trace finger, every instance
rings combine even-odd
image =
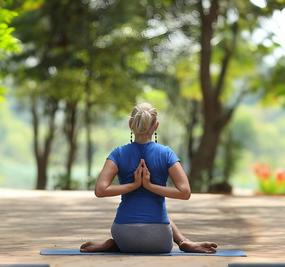
[[[150,173],[148,168],[145,166],[144,168],[146,171],[146,173]]]
[[[143,168],[141,167],[140,166],[138,173],[138,174],[141,178],[143,173]]]
[[[138,172],[141,167],[141,163],[140,161],[137,167],[135,172]]]
[[[142,174],[140,172],[141,167],[142,166],[138,166],[135,172],[135,175],[136,177]]]
[[[135,176],[137,176],[139,168],[137,168],[134,173]]]
[[[143,166],[147,169],[148,169],[146,163],[144,159],[143,159],[142,163],[143,161]]]
[[[143,168],[143,176],[146,177],[147,173],[147,169],[145,168]]]

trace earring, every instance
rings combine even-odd
[[[130,137],[130,141],[132,144],[133,140],[133,134],[131,130]]]
[[[157,143],[157,132],[155,132],[155,143]]]

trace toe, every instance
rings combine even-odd
[[[86,252],[87,251],[86,247],[82,247],[81,245],[80,250],[80,252]]]
[[[81,249],[83,249],[93,244],[91,243],[93,242],[88,241],[90,242],[87,242],[81,245],[80,248]]]
[[[89,246],[85,248],[80,250],[82,252],[92,252],[96,251],[96,248],[95,250],[93,246]]]
[[[85,243],[80,246],[80,250],[85,249],[83,248],[87,247],[86,243]]]
[[[209,248],[207,251],[207,253],[215,253],[216,251],[216,249],[214,248]]]
[[[217,248],[217,244],[213,242],[205,242],[204,245],[205,247],[210,248]]]

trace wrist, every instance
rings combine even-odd
[[[150,181],[146,181],[148,182],[144,182],[143,186],[146,187],[144,188],[150,190],[152,185]]]
[[[133,182],[132,185],[132,189],[134,190],[138,189],[141,185],[139,183],[135,182]]]

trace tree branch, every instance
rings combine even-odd
[[[49,122],[48,126],[49,126],[48,132],[45,138],[45,144],[43,153],[45,161],[47,161],[50,154],[52,141],[53,141],[55,130],[55,116],[58,109],[58,103],[55,101],[49,104],[51,104],[51,109],[49,113]]]
[[[37,106],[35,97],[32,97],[31,109],[32,117],[33,130],[34,138],[33,143],[34,151],[36,158],[37,162],[38,160],[40,155],[39,140],[39,122],[37,110]]]
[[[231,119],[234,112],[241,102],[246,94],[247,94],[251,91],[249,89],[245,89],[241,91],[236,100],[232,106],[224,110],[222,117],[222,120],[226,123]]]
[[[218,99],[223,89],[224,85],[224,83],[230,60],[233,54],[234,50],[236,46],[238,31],[238,24],[236,21],[232,26],[232,35],[233,35],[230,47],[226,46],[225,48],[225,52],[223,60],[222,59],[221,69],[218,80],[216,85],[215,92],[215,99]]]
[[[201,37],[200,44],[201,42],[200,63],[200,78],[201,88],[203,96],[204,105],[207,110],[208,103],[212,102],[212,84],[210,70],[212,50],[211,41],[213,34],[214,22],[217,18],[219,9],[219,5],[218,0],[213,0],[208,13],[206,15],[202,5],[202,0],[200,0],[198,4],[198,9],[200,13],[201,23]]]

